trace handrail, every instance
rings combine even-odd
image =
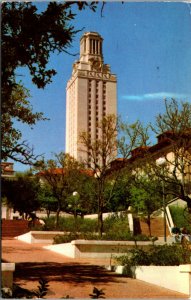
[[[168,204],[166,207],[166,217],[167,223],[169,230],[170,234],[173,234],[171,232],[171,228],[174,227],[174,223],[172,218],[170,210]]]

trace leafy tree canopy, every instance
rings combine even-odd
[[[28,214],[40,208],[40,204],[38,200],[38,195],[40,187],[39,182],[37,178],[32,177],[30,173],[26,173],[22,174],[18,173],[15,178],[11,179],[2,178],[2,195],[6,197],[7,199],[7,204],[15,210],[13,211],[18,211],[21,215],[25,213]]]
[[[52,196],[56,201],[56,212],[57,226],[59,221],[59,215],[61,211],[69,212],[68,205],[70,201],[70,197],[77,191],[79,195],[80,199],[79,203],[81,207],[88,208],[87,201],[87,196],[85,191],[89,190],[88,183],[89,185],[89,173],[83,170],[83,165],[81,164],[68,154],[62,152],[58,154],[55,154],[54,159],[45,161],[39,161],[38,165],[36,168],[38,172],[37,174],[41,181],[42,186],[47,185]]]
[[[67,52],[67,48],[70,46],[75,35],[78,31],[71,25],[71,21],[75,18],[75,14],[72,12],[72,8],[75,4],[81,10],[87,7],[95,11],[97,4],[94,2],[79,2],[69,1],[61,3],[53,2],[48,3],[46,10],[39,12],[36,5],[31,2],[4,2],[2,5],[2,20],[1,24],[2,28],[1,34],[2,48],[2,119],[2,142],[3,146],[2,159],[12,158],[23,163],[32,163],[36,158],[33,154],[33,149],[30,148],[26,142],[19,143],[22,134],[14,128],[13,121],[15,119],[30,125],[35,123],[42,118],[42,114],[33,113],[31,108],[27,102],[28,92],[23,86],[16,81],[16,71],[18,67],[26,67],[29,69],[33,83],[39,88],[43,88],[52,81],[52,76],[56,75],[56,70],[47,68],[51,52]]]

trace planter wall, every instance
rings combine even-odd
[[[191,264],[186,264],[188,265],[172,266],[140,266],[133,269],[134,274],[136,279],[137,279],[153,284],[172,290],[185,294],[189,295],[191,298]],[[116,266],[115,271],[116,273],[123,274],[124,270],[125,267],[121,266]]]
[[[13,283],[13,273],[15,270],[15,263],[1,263],[1,272],[2,276],[1,281],[1,287],[4,288],[8,288],[12,289]]]

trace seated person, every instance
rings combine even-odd
[[[174,242],[181,242],[182,237],[181,234],[180,228],[177,227],[175,223],[174,226],[171,231],[173,236],[174,236]]]
[[[180,228],[178,228],[175,224],[171,231],[173,234],[180,234],[181,233]]]
[[[181,228],[181,233],[182,239],[184,237],[186,240],[191,241],[191,235],[190,235],[185,227]]]

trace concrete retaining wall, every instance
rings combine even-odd
[[[134,248],[136,244],[132,241],[110,241],[88,240],[75,240],[70,243],[66,243],[55,245],[45,246],[43,247],[47,249],[72,258],[110,258],[112,254],[113,255],[115,256],[124,254],[125,253],[130,249]],[[139,241],[141,242],[137,242],[137,245],[142,247],[146,247],[151,244],[151,242],[145,241]]]
[[[1,271],[2,275],[1,282],[1,287],[4,288],[8,288],[12,289],[13,283],[13,273],[15,270],[15,263],[1,263]]]
[[[16,239],[29,243],[33,244],[36,243],[48,244],[52,244],[53,242],[54,237],[58,235],[63,235],[68,234],[68,233],[57,231],[31,231],[27,233],[16,237]]]
[[[142,266],[136,267],[134,271],[135,277],[137,279],[153,284],[172,290],[189,295],[191,299],[191,264],[186,264],[188,265],[172,266]],[[118,266],[116,267],[115,268],[115,272],[119,274],[123,274],[124,270],[124,266]]]

